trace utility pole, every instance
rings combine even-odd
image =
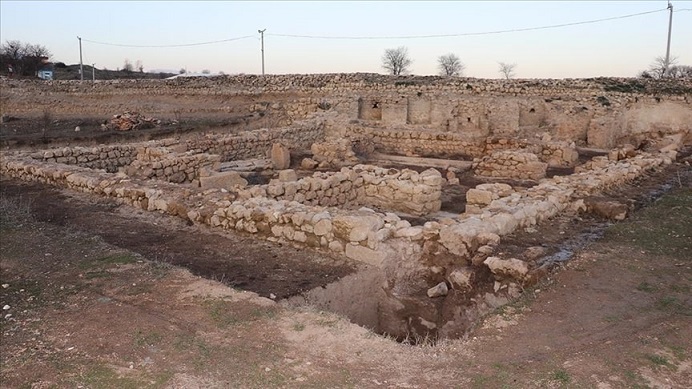
[[[666,54],[665,60],[663,76],[665,76],[668,72],[668,70],[670,62],[670,50],[671,36],[672,26],[673,10],[673,6],[671,2],[669,0],[667,9],[668,8],[670,12],[669,17],[669,23]]]
[[[266,30],[266,28],[262,30],[258,30],[258,33],[262,34],[261,35],[261,49],[262,67],[262,75],[265,75],[265,70],[264,51],[264,33]]]
[[[95,63],[92,63],[92,82],[95,83]]]
[[[79,43],[80,59],[80,82],[83,81],[84,77],[83,72],[82,50],[82,38],[78,36]]]

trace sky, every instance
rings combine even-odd
[[[579,78],[605,76],[630,77],[647,68],[656,56],[665,56],[669,17],[666,0],[646,1],[360,1],[250,1],[49,1],[41,2],[0,0],[0,41],[16,40],[45,46],[52,54],[52,61],[79,64],[79,36],[82,40],[83,62],[98,68],[119,69],[127,60],[134,65],[139,60],[146,71],[166,70],[175,72],[183,68],[193,73],[205,70],[230,74],[260,74],[262,61],[259,29],[264,29],[265,67],[267,74],[293,74],[353,72],[384,73],[381,57],[386,49],[404,46],[413,62],[409,73],[419,75],[439,74],[438,56],[455,53],[465,65],[464,76],[481,78],[499,78],[498,62],[515,63],[517,78]],[[674,7],[671,52],[681,64],[692,65],[692,1],[671,1]],[[540,27],[624,16],[649,11],[659,12],[595,23],[519,32],[473,35],[467,34]],[[118,46],[161,46],[223,41],[218,43],[179,47],[129,47]],[[431,35],[458,35],[443,37],[419,37]],[[292,37],[283,35],[299,35],[312,37]],[[339,37],[352,39],[326,39]]]

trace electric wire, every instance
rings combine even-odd
[[[249,36],[244,36],[213,41],[193,43],[183,44],[161,45],[134,45],[114,43],[95,41],[82,38],[83,41],[91,43],[104,45],[124,47],[149,48],[156,48],[179,47],[185,47],[205,45],[221,43],[251,38],[257,38],[253,35],[247,35]]]
[[[474,32],[451,34],[419,35],[393,36],[327,36],[307,35],[285,34],[276,34],[272,33],[266,34],[272,36],[298,38],[321,39],[359,40],[401,39],[413,39],[436,38],[486,35],[519,32],[548,29],[579,25],[589,24],[633,17],[665,11],[668,9],[660,9],[651,11],[619,16],[586,21],[566,23],[546,26],[521,28],[503,30],[480,32]]]
[[[544,26],[480,32],[472,32],[452,34],[416,35],[392,36],[331,36],[284,34],[268,33],[265,35],[280,37],[296,38],[319,39],[352,40],[375,40],[398,39],[421,39],[487,35],[531,31],[558,28],[579,25],[590,24],[608,21],[628,18],[666,11],[668,8],[638,13],[599,19]],[[123,47],[144,48],[155,48],[186,47],[207,45],[242,40],[242,39],[257,38],[253,35],[247,35],[238,37],[212,41],[182,44],[160,45],[137,45],[116,43],[96,41],[82,38],[84,42],[103,45]],[[692,9],[676,9],[674,12],[692,11]]]

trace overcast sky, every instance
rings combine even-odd
[[[39,2],[1,0],[0,5],[0,35],[2,41],[15,40],[44,45],[51,51],[53,60],[72,64],[79,63],[78,35],[82,38],[84,64],[95,63],[97,68],[120,69],[127,58],[133,64],[140,60],[146,71],[165,69],[175,71],[185,67],[190,73],[203,71],[256,74],[261,72],[260,35],[257,29],[265,29],[265,61],[267,74],[354,72],[383,73],[381,57],[385,49],[406,45],[412,61],[411,73],[421,75],[438,74],[437,59],[441,54],[456,53],[466,65],[465,76],[484,78],[498,78],[497,61],[516,63],[519,78],[574,78],[604,76],[633,76],[648,66],[654,58],[665,54],[669,14],[666,1],[511,1],[381,2],[291,1],[269,2],[103,1],[53,1]],[[692,65],[692,1],[673,1],[674,8],[671,52],[684,64]],[[589,24],[507,33],[425,38],[406,38],[402,36],[454,35],[539,27],[630,15],[648,11],[659,12]],[[163,46],[234,39],[241,39],[212,44],[182,47],[126,47],[100,44]],[[335,39],[288,37],[280,34],[328,37],[398,37],[391,39]]]

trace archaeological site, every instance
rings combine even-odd
[[[307,304],[348,317],[353,323],[397,339],[463,337],[484,314],[515,299],[570,258],[559,246],[580,239],[598,239],[598,225],[617,223],[636,211],[636,204],[608,193],[627,192],[628,185],[658,175],[692,150],[692,80],[615,79],[611,78],[548,80],[533,79],[501,80],[424,76],[391,76],[359,74],[236,76],[128,81],[0,81],[3,126],[1,174],[6,179],[28,182],[123,205],[137,212],[165,215],[205,234],[238,235],[283,249],[316,254],[354,270],[284,293],[247,289],[291,308]],[[592,227],[584,238],[584,224],[569,231],[551,231],[550,223],[557,218],[582,221]],[[237,288],[245,288],[227,274],[215,277]],[[30,131],[23,126],[32,117]]]

